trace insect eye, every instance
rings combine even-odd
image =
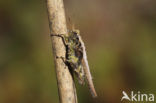
[[[76,34],[75,30],[74,33],[75,34]]]
[[[74,31],[74,36],[77,37],[78,37],[78,34],[75,32]]]

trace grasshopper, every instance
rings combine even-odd
[[[80,33],[80,32],[81,31],[73,29],[75,30],[69,31],[68,30],[68,35],[60,34],[51,34],[51,36],[54,36],[61,37],[66,48],[66,53],[65,57],[61,57],[64,62],[68,67],[70,70],[74,71],[74,72],[78,78],[78,82],[81,84],[84,84],[85,82],[85,78],[89,87],[89,89],[93,97],[97,97],[97,96],[94,86],[92,79],[92,78],[89,67],[87,57],[84,43],[81,38]]]

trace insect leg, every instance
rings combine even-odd
[[[60,59],[58,58],[62,59],[62,61],[66,64],[67,61],[66,58],[61,56],[62,57],[56,56],[56,59]]]
[[[67,36],[64,35],[66,34],[50,34],[50,36],[54,36],[61,37],[65,46],[69,45],[68,44],[67,40]]]

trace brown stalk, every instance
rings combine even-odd
[[[77,103],[77,98],[75,86],[72,75],[71,74],[68,68],[65,64],[62,59],[55,57],[65,57],[66,50],[61,38],[54,36],[51,37],[53,52],[55,67],[56,74],[58,87],[60,103]],[[47,0],[47,7],[49,22],[50,34],[67,34],[67,30],[65,14],[64,9],[63,0]]]

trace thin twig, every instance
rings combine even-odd
[[[62,59],[56,57],[65,57],[65,48],[61,38],[59,38],[54,36],[50,38],[52,39],[51,40],[53,45],[52,44],[53,50],[54,59],[55,65],[55,69],[56,73],[57,81],[58,86],[59,94],[60,103],[77,103],[77,98],[75,86],[72,75],[71,74],[68,68],[62,60]],[[63,0],[47,0],[47,6],[49,22],[50,32],[52,34],[67,34],[67,29],[65,15],[64,9]]]

